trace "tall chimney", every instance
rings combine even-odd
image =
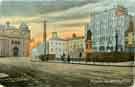
[[[43,37],[44,49],[44,55],[48,54],[45,52],[47,52],[46,47],[47,49],[46,41],[47,43],[47,39],[46,28],[46,20],[44,20],[43,25],[44,30],[43,31]]]

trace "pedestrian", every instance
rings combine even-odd
[[[69,64],[70,62],[70,56],[69,54],[67,60]]]
[[[79,57],[81,58],[82,57],[82,53],[80,51]]]
[[[61,58],[64,63],[65,54],[63,52],[62,58]]]
[[[46,60],[48,63],[48,59],[49,59],[47,54],[46,56]]]
[[[80,51],[79,58],[80,56],[79,61],[81,61],[82,55],[82,53]]]
[[[61,57],[61,61],[63,62],[64,61],[63,54]]]

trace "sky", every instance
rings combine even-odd
[[[10,23],[18,27],[21,22],[26,22],[29,26],[32,33],[32,37],[34,38],[35,37],[41,36],[41,32],[43,31],[43,20],[47,20],[47,31],[49,36],[53,31],[60,32],[62,33],[61,36],[66,37],[71,36],[70,34],[74,32],[75,32],[79,35],[83,35],[84,30],[87,23],[89,23],[91,18],[90,15],[91,13],[95,11],[97,12],[112,8],[115,5],[119,3],[123,5],[127,8],[128,8],[130,14],[134,15],[135,11],[135,5],[134,7],[135,1],[135,0],[0,0],[0,23],[3,24],[7,21],[8,21],[12,22]]]

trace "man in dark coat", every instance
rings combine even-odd
[[[69,54],[67,60],[69,64],[70,62],[70,56]]]

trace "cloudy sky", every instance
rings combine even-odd
[[[134,15],[135,11],[135,5],[134,7],[135,1],[135,0],[26,0],[0,0],[0,23],[6,23],[4,22],[9,21],[13,24],[17,26],[22,22],[26,22],[29,25],[32,32],[32,37],[35,37],[41,34],[43,27],[42,21],[45,19],[47,20],[47,28],[48,32],[56,31],[60,32],[64,32],[65,36],[69,35],[70,32],[76,32],[81,35],[82,33],[83,35],[84,28],[87,23],[90,22],[90,13],[92,13],[94,11],[102,11],[105,9],[109,9],[111,8],[118,3],[122,4],[126,7],[128,8],[130,14]]]

